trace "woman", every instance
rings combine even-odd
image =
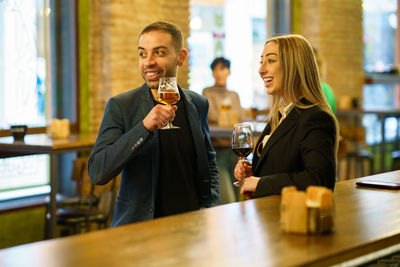
[[[262,196],[280,194],[282,187],[294,185],[300,190],[304,190],[308,185],[319,185],[334,189],[336,169],[336,155],[338,140],[338,125],[321,88],[316,61],[311,45],[305,38],[299,35],[287,35],[271,38],[266,43],[261,58],[259,73],[265,84],[267,93],[273,97],[271,108],[267,120],[267,125],[259,139],[253,151],[253,163],[238,161],[234,173],[236,179],[243,182],[241,192],[247,199]]]

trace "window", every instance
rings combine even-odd
[[[397,0],[387,0],[381,1],[367,0],[363,0],[363,18],[364,40],[364,68],[366,72],[385,73],[390,73],[394,65],[395,55],[395,34],[398,19],[396,14],[397,6]],[[395,84],[365,84],[363,90],[363,106],[368,109],[395,108]],[[363,120],[363,124],[366,128],[366,142],[369,144],[375,144],[380,143],[382,139],[379,118],[375,115],[366,115]],[[393,140],[396,138],[397,122],[396,118],[388,118],[385,123],[385,140]]]
[[[46,58],[47,48],[46,36],[47,32],[47,18],[46,14],[45,1],[41,0],[4,0],[0,2],[0,36],[1,40],[0,45],[0,90],[1,100],[0,107],[0,128],[7,128],[12,124],[28,124],[28,126],[42,126],[46,124],[46,114],[45,114],[47,79],[46,74],[47,62]]]
[[[0,0],[0,129],[7,129],[13,124],[25,124],[29,127],[45,126],[46,122],[48,102],[49,66],[47,57],[49,40],[48,34],[49,22],[49,4],[47,0]],[[49,178],[48,173],[48,156],[44,155],[0,159],[0,200],[16,197],[22,195],[49,192],[48,182]]]
[[[0,159],[0,200],[6,200],[24,196],[48,193],[50,189],[48,177],[49,177],[48,169],[48,156],[44,155],[33,155],[35,156],[16,157],[14,158]]]
[[[397,4],[397,0],[383,0],[379,1],[371,0],[363,0],[363,18],[364,40],[364,69],[368,72],[389,72],[394,64],[395,52],[395,31],[397,27],[397,18],[396,14]]]
[[[227,82],[227,88],[238,93],[240,97],[241,104],[244,108],[255,107],[259,109],[266,109],[267,101],[263,83],[258,74],[259,61],[266,38],[266,0],[238,1],[234,0],[216,1],[210,1],[192,0],[190,9],[191,15],[191,34],[188,40],[190,53],[190,89],[201,94],[205,87],[212,86],[214,82],[210,68],[211,63],[215,57],[223,56],[231,60],[231,74]]]

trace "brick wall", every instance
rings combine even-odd
[[[362,87],[364,83],[364,72],[362,68],[363,58],[362,5],[362,0],[302,0],[298,2],[300,25],[299,29],[300,33],[307,37],[313,45],[319,50],[325,61],[326,81],[333,89],[335,93],[337,102],[342,96],[347,95],[354,97],[362,97]]]
[[[110,31],[111,17],[109,8],[110,6],[111,0],[96,0],[91,2],[90,18],[89,23],[89,92],[90,90],[89,103],[90,108],[89,113],[90,131],[97,132],[100,125],[106,102],[111,92],[110,76],[111,68],[109,58],[110,60]]]
[[[141,85],[143,81],[139,71],[137,50],[139,33],[147,25],[158,20],[166,20],[174,23],[180,26],[183,32],[185,40],[189,35],[189,0],[155,0],[151,1],[139,0],[92,0],[90,10],[89,42],[90,64],[89,84],[90,96],[90,132],[97,132],[100,125],[105,106],[109,98],[114,95],[133,89]],[[189,65],[187,59],[183,67],[179,67],[178,82],[183,88],[188,88],[188,79]],[[185,41],[185,47],[187,48],[187,41]]]

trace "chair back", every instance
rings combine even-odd
[[[78,169],[74,173],[80,174],[80,178],[76,179],[77,183],[77,190],[79,190],[78,194],[82,197],[88,197],[89,201],[88,209],[90,214],[90,211],[94,210],[107,216],[110,223],[112,216],[120,183],[120,175],[113,179],[105,185],[94,185],[91,181],[88,174],[88,164],[87,166],[88,158],[86,157],[80,157],[75,160],[74,165]]]

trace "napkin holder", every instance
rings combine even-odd
[[[322,234],[331,232],[334,226],[333,213],[334,213],[333,204],[332,191],[327,188],[319,186],[308,186],[306,192],[299,191],[293,186],[289,187],[282,188],[281,207],[281,227],[284,231],[289,233],[310,234]]]
[[[65,138],[69,137],[70,133],[70,123],[68,119],[52,119],[50,123],[47,128],[47,132],[51,138],[57,138],[55,139],[61,138]]]

